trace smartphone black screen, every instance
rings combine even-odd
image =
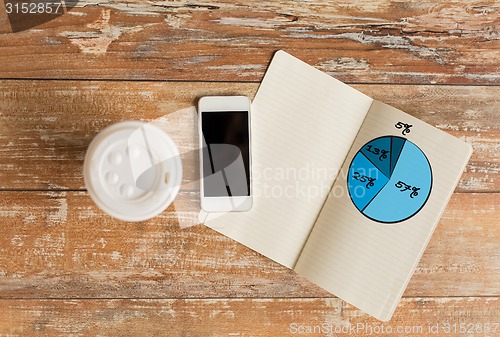
[[[250,163],[249,132],[249,120],[248,111],[225,111],[223,112],[202,112],[201,125],[202,123],[202,132],[206,145],[203,149],[203,161],[204,197],[250,196]]]

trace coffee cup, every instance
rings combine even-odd
[[[91,198],[102,211],[118,219],[126,221],[144,221],[159,215],[173,202],[180,188],[182,177],[182,164],[177,146],[166,132],[154,125],[139,121],[125,121],[111,125],[100,132],[92,141],[87,150],[84,162],[83,173],[86,187]]]

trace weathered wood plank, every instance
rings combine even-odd
[[[141,298],[308,297],[328,297],[328,293],[289,270],[241,245],[201,225],[187,228],[180,228],[176,216],[197,218],[198,197],[197,193],[182,193],[168,211],[158,217],[144,223],[128,223],[115,220],[99,211],[85,192],[53,192],[0,192],[0,298]],[[459,193],[454,195],[404,296],[500,296],[500,238],[498,194],[486,193]]]
[[[125,79],[255,81],[260,80],[273,53],[281,47],[343,80],[352,82],[500,84],[499,50],[498,45],[499,7],[497,1],[487,0],[437,3],[431,0],[412,2],[398,2],[383,0],[365,2],[353,1],[332,2],[262,1],[243,2],[239,1],[192,2],[83,0],[79,2],[69,13],[32,29],[13,34],[0,34],[0,78]]]
[[[242,94],[254,97],[258,84],[241,83],[103,82],[81,81],[0,81],[0,189],[83,189],[82,164],[86,149],[92,138],[106,126],[118,121],[130,119],[154,120],[195,104],[197,98],[209,94]],[[500,123],[498,117],[500,98],[498,87],[417,86],[395,85],[354,85],[357,89],[375,98],[397,107],[429,123],[466,140],[473,145],[474,153],[459,184],[458,191],[500,191],[500,181],[494,178],[500,173],[499,154]],[[172,122],[177,143],[184,154],[184,182],[195,180],[199,177],[196,151],[192,151],[195,131],[194,121],[185,115],[181,114]]]
[[[453,284],[458,287],[457,292],[467,294],[471,291],[477,295],[500,294],[500,194],[472,194],[454,194],[450,201],[424,254],[407,289],[406,294],[419,296],[436,295],[453,296]],[[476,281],[481,278],[486,278],[488,285],[479,291],[474,290]],[[443,288],[443,290],[434,289],[434,287]],[[492,278],[487,274],[492,273]],[[450,282],[446,280],[451,277]]]
[[[3,300],[0,312],[0,335],[11,336],[166,336],[292,336],[300,335],[315,336],[454,336],[498,336],[500,314],[500,300],[496,298],[412,298],[404,299],[390,322],[379,322],[337,299],[228,299],[206,300],[195,299],[137,300]],[[462,325],[467,331],[460,331]]]

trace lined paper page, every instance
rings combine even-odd
[[[471,152],[470,146],[462,141],[383,103],[375,101],[371,108],[348,156],[339,176],[298,261],[295,271],[346,301],[375,317],[382,320],[389,320],[393,313],[411,277],[467,162]],[[414,125],[405,137],[420,148],[431,164],[433,181],[429,197],[418,213],[406,220],[393,224],[386,224],[371,220],[362,214],[354,205],[348,193],[347,178],[349,167],[358,150],[373,139],[387,135],[401,136],[401,130],[395,129],[395,124],[400,121]],[[408,198],[410,192],[400,193],[400,198]],[[391,213],[391,203],[386,203],[387,211]],[[412,179],[410,173],[408,180]]]
[[[252,166],[254,201],[252,209],[247,212],[236,212],[224,214],[209,214],[205,224],[225,235],[290,268],[294,266],[329,191],[373,100],[367,96],[280,50],[275,55],[252,104],[251,123],[252,151]]]

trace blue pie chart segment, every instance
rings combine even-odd
[[[405,142],[406,142],[406,139],[399,137],[390,137],[391,141],[391,151],[390,168],[390,172],[392,173],[398,160],[402,150]]]
[[[390,157],[391,141],[391,137],[382,137],[373,140],[363,146],[360,152],[364,154],[368,160],[370,160],[376,168],[377,167],[388,179],[390,176]]]
[[[349,174],[351,178],[349,186],[349,192],[356,207],[361,210],[365,208],[370,201],[376,196],[389,180],[363,153],[358,153],[354,159],[350,167]]]
[[[394,136],[385,136],[368,143],[356,154],[349,168],[348,185],[349,194],[356,208],[364,215],[373,220],[384,223],[395,223],[403,221],[418,213],[426,202],[430,194],[432,186],[432,171],[428,160],[423,152],[413,143],[403,138]],[[364,154],[368,144],[386,144],[388,140],[391,149],[388,157],[389,169],[389,177],[384,180],[379,177],[385,177],[387,172],[383,172],[380,165],[376,167]],[[371,177],[377,174],[374,168],[379,171],[378,178],[380,184],[375,184],[368,189],[362,183],[360,177],[360,171],[372,172],[366,175]],[[385,137],[384,142],[378,140]]]

